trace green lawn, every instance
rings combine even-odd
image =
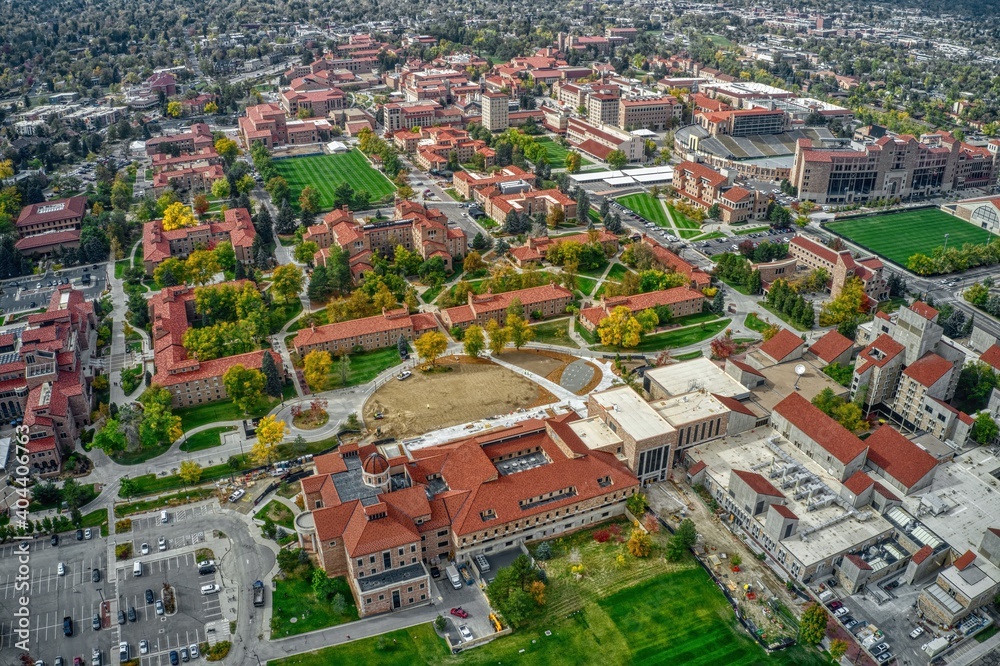
[[[129,451],[117,452],[110,456],[113,461],[119,464],[126,465],[138,465],[167,452],[171,445],[165,445],[163,446],[148,446],[136,451]]]
[[[569,347],[578,348],[578,346],[568,334],[568,320],[564,318],[537,324],[531,327],[535,334],[534,341],[536,342]]]
[[[83,529],[90,527],[99,527],[102,536],[107,536],[109,523],[108,512],[106,508],[101,508],[93,511],[82,516],[82,521],[79,527]]]
[[[294,298],[288,303],[284,303],[280,304],[274,303],[270,306],[270,330],[271,334],[278,333],[285,324],[302,312],[302,301],[298,298]]]
[[[672,357],[679,361],[691,360],[702,357],[703,355],[702,351],[699,350],[697,351],[690,352],[683,354],[676,355]]]
[[[690,240],[695,240],[700,241],[705,240],[709,240],[721,238],[726,238],[727,236],[724,232],[716,231],[701,234],[691,237]]]
[[[806,332],[812,329],[805,328],[796,323],[792,322],[781,313],[766,303],[765,301],[761,300],[758,304],[773,314],[787,325],[800,332]]]
[[[352,595],[345,579],[340,577],[333,580],[347,603],[344,613],[338,614],[334,612],[329,602],[317,600],[311,586],[311,581],[292,578],[277,581],[277,585],[273,593],[272,607],[274,611],[271,620],[271,639],[282,638],[357,620],[358,616]],[[293,617],[298,618],[294,624],[288,620]]]
[[[286,528],[291,531],[294,531],[294,515],[291,509],[283,503],[275,500],[271,500],[260,510],[253,517],[262,521],[269,517],[276,524]]]
[[[767,328],[768,328],[770,324],[760,319],[755,313],[751,312],[745,317],[744,325],[751,330],[761,333]]]
[[[126,516],[146,512],[164,507],[203,500],[213,496],[217,492],[214,487],[194,489],[172,495],[167,495],[153,499],[115,505],[114,512],[116,517],[120,518]]]
[[[592,332],[587,329],[577,320],[574,323],[575,331],[589,344],[595,344],[600,341],[596,333],[597,332]]]
[[[456,201],[462,202],[467,200],[453,188],[447,188],[443,191],[450,197]]]
[[[232,421],[258,417],[266,415],[274,405],[278,403],[278,399],[265,398],[246,416],[229,398],[192,407],[174,410],[174,414],[181,418],[182,431],[186,431],[198,426],[221,421]]]
[[[115,278],[120,280],[123,279],[124,272],[129,266],[129,261],[130,260],[126,259],[115,261]]]
[[[633,272],[623,264],[617,263],[612,265],[605,280],[620,282],[628,273]]]
[[[913,254],[920,253],[931,255],[936,248],[945,244],[944,234],[948,234],[948,247],[959,247],[966,243],[980,244],[988,242],[997,237],[989,232],[934,208],[869,216],[830,223],[826,225],[830,230],[904,267]]]
[[[666,205],[670,212],[675,224],[678,229],[682,229],[699,230],[701,225],[696,221],[684,214],[678,211],[675,207],[668,203]]]
[[[429,304],[433,303],[437,298],[445,286],[442,284],[428,289],[421,294],[420,293],[420,298],[424,303]]]
[[[828,666],[829,661],[817,651],[796,647],[768,655],[741,629],[725,597],[700,567],[662,574],[595,601],[587,601],[579,613],[544,618],[510,635],[453,656],[429,623],[370,638],[274,661],[273,666],[324,666],[328,664],[433,665],[542,664],[546,666],[592,664],[597,660],[606,664],[654,664],[694,666]]]
[[[216,447],[221,445],[221,434],[233,429],[229,427],[217,427],[195,433],[185,440],[179,447],[181,451],[190,452],[198,451]]]
[[[387,348],[354,354],[350,355],[350,367],[347,384],[342,384],[340,380],[339,359],[334,359],[326,390],[361,384],[371,381],[385,370],[402,362],[398,350],[395,345]]]
[[[638,346],[632,349],[620,350],[614,347],[602,346],[595,348],[599,351],[614,352],[618,351],[637,352],[641,353],[673,348],[679,348],[699,343],[715,335],[725,329],[729,324],[731,320],[727,318],[667,332],[643,336]]]
[[[585,295],[590,295],[596,286],[597,286],[598,280],[593,278],[577,275],[576,278],[577,288]]]
[[[638,193],[619,198],[617,201],[622,205],[631,210],[640,216],[660,226],[669,226],[669,222],[662,204],[659,200],[654,198],[647,193]]]
[[[549,164],[553,169],[564,168],[566,156],[569,150],[565,148],[557,141],[549,137],[535,137],[535,142],[544,146],[546,150],[546,154]],[[581,154],[581,166],[586,166],[594,163]]]
[[[377,201],[392,194],[396,187],[381,173],[373,169],[360,151],[353,150],[347,154],[307,156],[275,160],[274,165],[278,172],[288,182],[290,191],[289,200],[297,210],[299,193],[305,186],[310,185],[320,192],[320,210],[331,210],[334,205],[334,192],[341,183],[347,182],[357,191],[366,190],[370,193],[372,201]]]

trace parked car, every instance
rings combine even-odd
[[[128,622],[137,622],[137,613],[134,607],[130,606],[128,609]]]
[[[141,655],[145,655],[149,653],[149,645],[148,640],[142,639],[139,643],[139,650]]]
[[[875,657],[876,661],[881,664],[887,663],[894,658],[894,654],[888,651],[880,654]]]
[[[187,647],[182,647],[180,650],[180,656],[182,661],[184,662],[188,662],[189,660],[189,655]]]
[[[916,639],[924,633],[924,628],[918,625],[913,631],[908,634],[911,639]]]
[[[93,533],[92,528],[86,528],[84,532],[85,539],[87,540],[91,540],[93,536]]]
[[[841,607],[834,611],[835,616],[838,617],[842,617],[849,614],[850,610],[844,607]]]
[[[152,604],[154,601],[154,592],[150,589],[145,589],[145,600],[147,604]]]
[[[117,617],[119,626],[120,625],[124,625],[126,622],[126,616],[124,611],[120,609],[119,608]]]
[[[141,555],[148,555],[150,551],[150,549],[148,543],[142,543],[140,547],[140,551]]]
[[[463,624],[459,627],[459,631],[463,639],[467,642],[472,641],[474,637],[471,631],[467,626]]]
[[[99,569],[95,568],[92,571],[92,582],[97,583],[101,581],[101,574]]]
[[[196,659],[200,657],[200,652],[198,648],[197,644],[191,644],[188,649],[189,649],[191,659]]]
[[[76,532],[76,540],[79,541],[83,540],[84,536],[84,533],[82,529],[77,529]]]
[[[57,568],[57,575],[60,576],[64,576],[66,572],[65,566],[63,562],[59,562]]]
[[[451,615],[464,619],[469,617],[469,614],[463,608],[459,607],[455,607],[450,610]]]
[[[889,650],[889,644],[883,642],[877,645],[871,649],[872,654],[876,655],[880,654]]]
[[[849,616],[843,618],[843,623],[845,628],[849,630],[855,627],[859,624],[859,621]]]
[[[179,662],[179,658],[178,654],[176,650],[171,650],[169,653],[169,659],[171,666],[178,666]]]
[[[161,535],[158,539],[158,550],[161,551],[165,551],[167,548],[167,544],[166,539],[162,536]]]
[[[440,577],[440,570],[437,566],[432,566],[430,569],[431,576],[436,579]]]
[[[828,606],[831,610],[836,610],[843,607],[843,603],[842,602],[838,600],[833,600],[835,601],[830,602]]]
[[[52,546],[58,546],[59,542],[59,538],[58,534],[53,534],[51,537],[50,542]]]
[[[412,375],[411,371],[406,371],[404,370],[397,375],[397,379],[401,381],[405,380],[411,377]]]
[[[157,599],[154,605],[156,614],[160,616],[164,615],[164,606],[161,600]]]

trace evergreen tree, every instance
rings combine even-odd
[[[262,205],[254,220],[254,224],[257,235],[262,238],[263,243],[268,244],[273,243],[273,222],[268,207],[264,205]]]
[[[247,277],[246,271],[243,262],[238,260],[236,263],[234,276],[236,280],[246,279]]]
[[[279,374],[272,356],[270,353],[264,353],[262,359],[261,370],[265,378],[265,384],[264,389],[266,394],[276,398],[281,397],[282,393],[282,386]]]
[[[285,201],[279,209],[278,215],[274,225],[274,230],[280,234],[290,234],[294,232],[297,224],[295,216],[287,201]]]

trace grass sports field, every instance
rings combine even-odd
[[[638,193],[616,199],[619,203],[646,219],[660,226],[669,226],[666,214],[660,201],[645,193]]]
[[[714,666],[722,663],[732,666],[822,666],[830,662],[817,652],[796,647],[768,656],[738,625],[727,602],[702,569],[698,568],[658,576],[600,599],[587,602],[579,613],[535,622],[509,636],[457,655],[449,655],[443,640],[437,638],[430,623],[386,634],[382,640],[370,638],[274,661],[279,666],[317,666],[334,663],[429,664],[435,665],[540,664],[555,666],[593,663],[596,655],[606,664],[683,664],[687,666]]]
[[[934,249],[944,244],[944,235],[948,234],[948,247],[959,247],[966,243],[985,243],[996,237],[989,232],[934,208],[886,214],[834,222],[825,225],[831,230],[904,267],[913,254],[920,253],[931,255]]]
[[[298,208],[298,197],[303,188],[310,185],[320,192],[320,210],[331,210],[334,204],[334,192],[341,183],[348,182],[355,191],[366,190],[370,193],[373,203],[395,192],[395,187],[384,175],[372,168],[360,151],[356,149],[344,154],[307,156],[275,160],[274,165],[280,174],[288,182],[290,193],[289,198],[293,208]]]
[[[535,141],[545,147],[549,164],[552,168],[565,168],[565,160],[568,150],[550,137],[536,137]],[[581,166],[587,166],[593,163],[581,154]]]

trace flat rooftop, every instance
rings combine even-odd
[[[799,518],[798,533],[780,542],[798,561],[807,566],[855,548],[860,544],[888,535],[895,527],[874,511],[862,512],[824,527],[820,527],[848,513],[837,502],[809,511],[809,498],[795,499],[795,486],[783,489],[782,475],[770,476],[785,465],[786,457],[798,466],[798,472],[811,474],[810,480],[801,482],[799,486],[818,482],[823,484],[833,493],[839,495],[843,484],[774,431],[764,430],[759,433],[749,432],[716,440],[693,448],[689,452],[690,457],[706,462],[708,473],[724,488],[728,488],[732,469],[756,472],[767,478],[784,493],[787,499],[786,506]],[[767,444],[771,437],[784,456],[780,455]],[[763,526],[766,512],[754,518]],[[800,533],[811,529],[815,530],[803,538]]]
[[[591,398],[609,412],[613,414],[613,418],[633,437],[637,440],[642,440],[676,430],[632,389],[626,386],[621,386],[598,393],[591,394]]]
[[[591,450],[600,449],[609,446],[620,446],[624,441],[606,425],[600,417],[595,416],[589,418],[576,421],[569,424],[570,428],[583,442]]]
[[[750,395],[750,391],[709,359],[704,357],[647,370],[644,375],[657,384],[672,397],[703,389],[707,392],[737,399],[744,399]]]
[[[793,392],[797,392],[804,398],[810,401],[824,389],[829,387],[837,396],[848,395],[849,389],[841,385],[822,372],[822,364],[806,358],[775,365],[758,370],[765,378],[765,383],[752,390],[753,400],[770,413],[775,405]],[[800,363],[807,371],[800,377],[796,374],[795,369]]]
[[[417,563],[401,568],[395,568],[386,570],[374,575],[361,578],[358,579],[358,585],[361,592],[367,592],[408,581],[420,578],[426,575],[426,571],[421,563]]]
[[[990,447],[978,447],[957,455],[952,461],[939,464],[930,487],[903,499],[904,507],[960,553],[970,549],[977,550],[986,528],[1000,528],[1000,461]],[[936,516],[929,508],[935,505],[942,505],[945,510],[939,510]]]
[[[657,413],[672,425],[676,426],[681,423],[688,423],[699,420],[706,419],[731,411],[710,393],[696,392],[680,396],[654,401],[649,403]]]

